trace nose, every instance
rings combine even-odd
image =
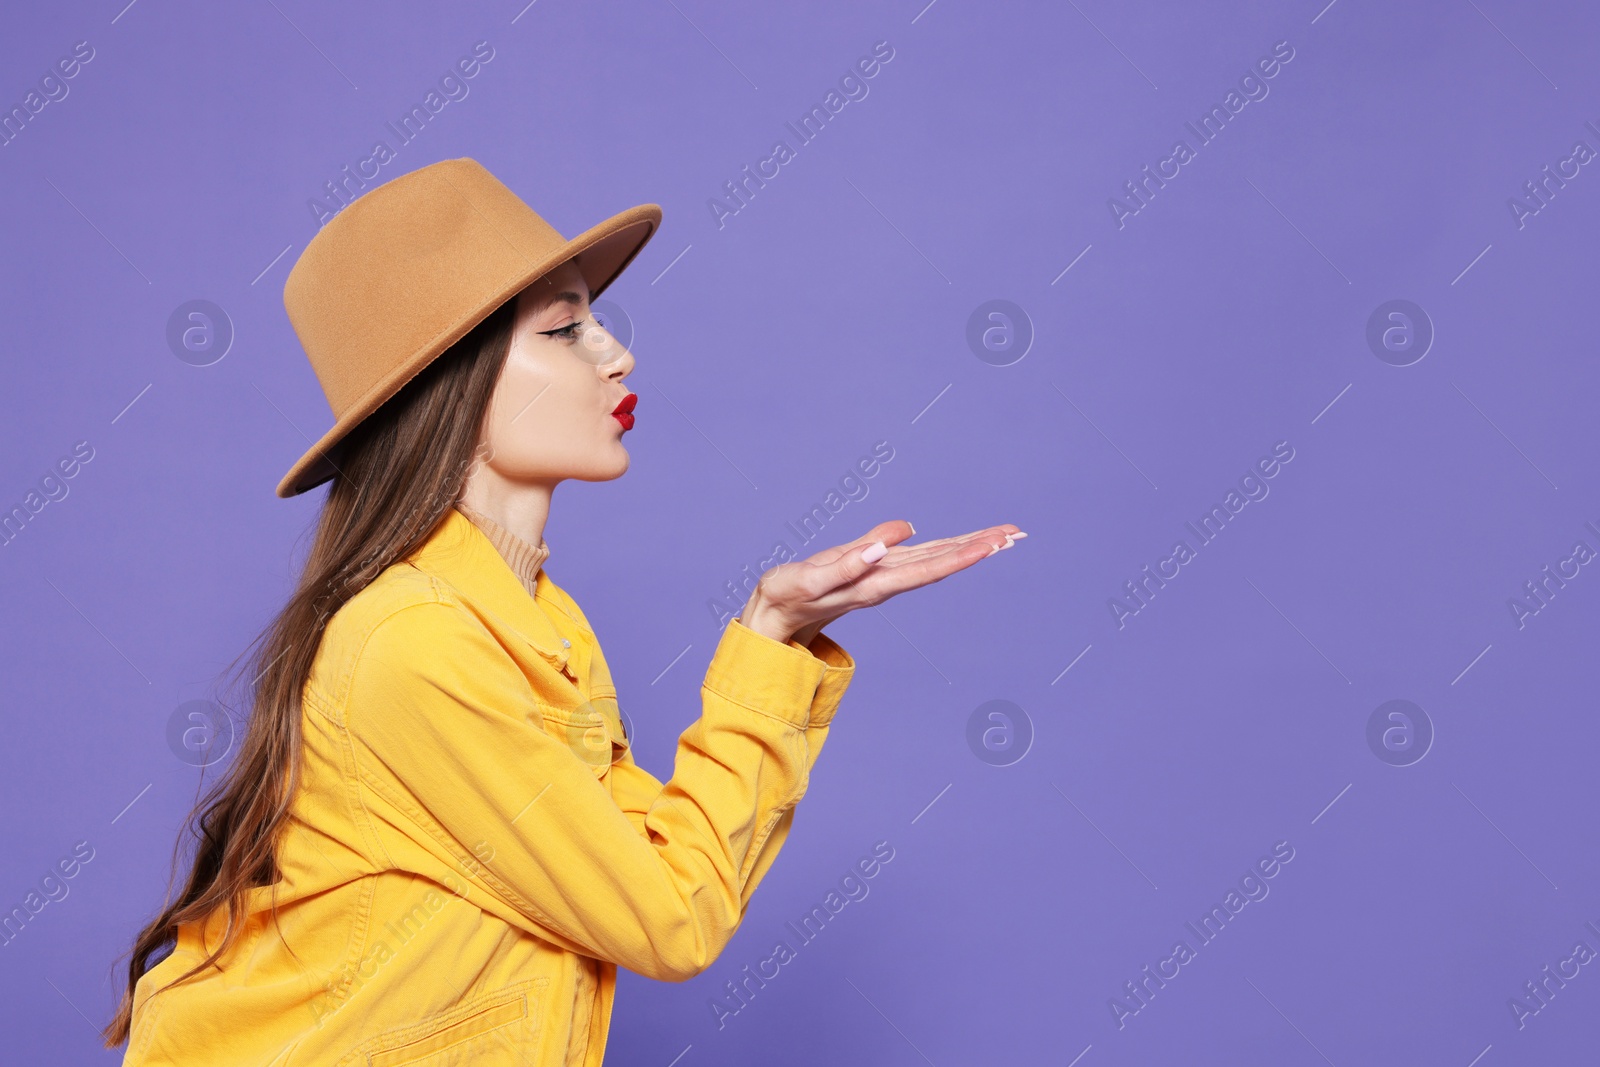
[[[584,332],[582,341],[587,359],[609,380],[621,381],[635,367],[635,360],[631,352],[602,326],[597,321]]]

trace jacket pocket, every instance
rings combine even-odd
[[[623,759],[630,745],[621,722],[615,695],[597,695],[570,709],[544,703],[539,704],[539,712],[546,732],[558,739],[602,780],[611,766]]]
[[[541,977],[472,998],[451,1009],[371,1038],[338,1062],[340,1067],[444,1067],[448,1064],[505,1065],[531,1062],[536,1052],[535,1045],[541,1026],[542,998],[550,979]]]

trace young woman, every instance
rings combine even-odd
[[[601,1064],[618,966],[664,981],[686,981],[716,960],[779,851],[855,664],[821,629],[848,612],[937,581],[1013,544],[1014,525],[909,546],[910,523],[885,521],[856,540],[769,570],[719,641],[702,688],[703,713],[678,739],[673,777],[664,785],[634,762],[605,658],[582,610],[548,575],[543,531],[558,483],[615,479],[627,470],[634,356],[591,317],[590,301],[635,257],[660,220],[654,204],[632,209],[567,242],[473,160],[450,160],[397,179],[359,198],[314,238],[289,278],[285,303],[339,420],[279,485],[280,497],[332,480],[300,583],[252,657],[253,707],[240,752],[198,809],[188,883],[136,937],[122,1001],[104,1036],[109,1047],[128,1042],[124,1064],[330,1065]]]

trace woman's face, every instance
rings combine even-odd
[[[631,392],[622,382],[635,365],[633,355],[591,317],[588,288],[576,266],[569,261],[523,290],[516,299],[515,324],[508,356],[494,391],[479,454],[487,466],[509,481],[554,483],[567,478],[598,482],[619,477],[629,468],[629,456],[622,442],[626,421],[612,414]]]

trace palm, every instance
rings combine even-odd
[[[877,605],[905,591],[937,582],[994,554],[995,550],[1007,547],[1012,535],[1022,532],[1011,523],[913,545],[904,543],[913,533],[910,523],[894,520],[879,524],[855,541],[825,549],[806,559],[781,565],[763,574],[760,588],[765,603],[773,605],[789,623],[797,623],[792,639],[807,646],[821,629],[854,609]],[[859,553],[877,540],[889,547],[887,553],[873,565],[859,564]]]

